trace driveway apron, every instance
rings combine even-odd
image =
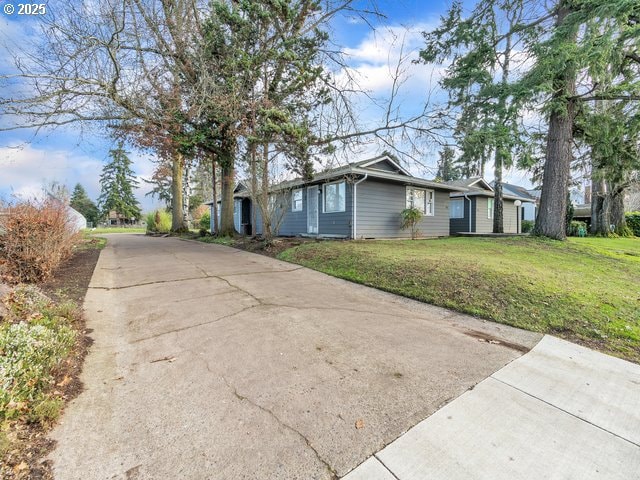
[[[82,374],[85,391],[69,405],[53,435],[58,445],[51,455],[56,479],[330,479],[343,476],[425,418],[533,347],[541,336],[437,308],[336,279],[302,267],[223,246],[139,235],[110,235],[98,262],[84,305],[93,343]]]

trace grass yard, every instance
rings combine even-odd
[[[146,227],[98,227],[100,228],[87,229],[83,230],[84,233],[94,235],[100,234],[119,233],[146,233]]]
[[[303,244],[280,253],[280,259],[300,264],[342,278],[433,304],[529,330],[553,334],[635,362],[640,364],[640,239],[576,238],[563,242],[527,237],[497,238],[452,238],[397,241],[316,242]]]

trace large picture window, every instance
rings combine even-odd
[[[464,199],[451,199],[450,202],[449,214],[451,219],[460,219],[464,218]]]
[[[298,212],[303,210],[303,190],[301,189],[297,189],[292,191],[292,211],[294,212]]]
[[[406,208],[417,208],[423,215],[432,216],[434,215],[434,192],[435,191],[411,187],[407,187],[406,192]]]
[[[340,182],[323,184],[323,213],[345,212],[346,208],[345,181]]]

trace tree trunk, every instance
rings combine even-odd
[[[221,143],[220,153],[218,158],[221,169],[221,184],[222,188],[220,228],[218,234],[221,236],[235,236],[234,215],[234,199],[235,177],[235,139],[224,137]]]
[[[263,235],[266,241],[270,241],[273,236],[272,227],[272,219],[275,212],[271,211],[269,199],[269,167],[268,144],[263,145],[262,159],[261,184],[262,184],[261,193],[261,199],[263,222]]]
[[[498,160],[498,154],[496,154],[495,169],[494,194],[493,227],[493,233],[504,233],[503,216],[503,193],[501,160]]]
[[[609,212],[610,204],[607,192],[607,186],[604,180],[592,180],[591,226],[590,232],[594,235],[599,235],[606,236],[609,234],[610,216]]]
[[[212,157],[212,192],[213,196],[212,203],[212,214],[213,218],[211,220],[212,229],[212,233],[216,233],[219,231],[218,210],[218,203],[217,205],[218,197],[217,179],[216,168],[216,159]]]
[[[615,233],[622,235],[626,235],[628,234],[626,226],[625,210],[624,205],[624,188],[613,188],[610,204],[610,221],[614,228]]]
[[[257,211],[256,206],[259,204],[257,196],[258,194],[257,171],[256,145],[253,141],[250,146],[250,160],[251,186],[252,204],[251,213],[252,235],[255,236],[257,228]]]
[[[554,90],[552,101],[556,106],[550,115],[546,149],[545,161],[539,211],[534,231],[535,234],[545,236],[559,240],[566,239],[565,223],[568,187],[570,175],[570,166],[572,157],[573,125],[576,107],[574,98],[576,91],[576,71],[571,62],[567,62],[565,68],[559,72],[553,82]],[[564,21],[571,11],[564,0],[558,11],[556,23],[558,29],[562,28]],[[568,32],[567,42],[575,42],[576,32]]]
[[[183,175],[184,175],[183,186],[183,228],[187,230],[191,227],[190,208],[191,209],[190,203],[190,199],[191,185],[190,186],[191,168],[189,162],[184,162]]]
[[[176,153],[172,160],[172,223],[171,232],[180,232],[184,230],[183,201],[183,184],[184,162],[182,154]]]

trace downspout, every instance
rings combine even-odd
[[[470,198],[467,195],[467,193],[463,193],[464,198],[469,201],[469,233],[472,233],[472,213],[471,208],[472,206]]]
[[[353,184],[353,208],[352,231],[352,239],[356,240],[357,230],[356,222],[357,220],[356,212],[357,206],[357,185],[367,179],[368,175],[369,174],[365,173],[364,177],[359,180]]]

